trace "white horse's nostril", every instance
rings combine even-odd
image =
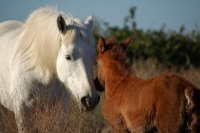
[[[96,96],[95,98],[93,97],[94,98],[87,96],[85,96],[80,99],[81,100],[82,108],[85,108],[82,110],[87,110],[88,111],[94,109],[97,104],[99,103],[100,97],[101,96]]]
[[[90,100],[88,96],[85,96],[81,98],[81,101],[82,105],[86,106],[84,107],[89,107],[90,105],[90,101],[88,100]]]

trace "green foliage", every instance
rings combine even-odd
[[[190,33],[186,34],[184,34],[184,30],[185,30],[184,26],[180,27],[180,28],[179,32],[176,32],[166,33],[162,27],[159,31],[153,30],[148,30],[146,31],[138,29],[136,25],[135,16],[136,7],[132,6],[129,11],[129,15],[124,19],[124,25],[122,28],[115,26],[107,26],[107,30],[105,31],[104,36],[105,37],[113,36],[120,40],[122,40],[130,36],[133,38],[132,42],[127,51],[128,61],[130,64],[134,61],[132,60],[154,58],[158,60],[158,62],[159,62],[165,65],[169,68],[176,66],[178,69],[183,68],[187,68],[191,65],[196,66],[196,67],[200,66],[200,33],[196,31],[195,30]]]

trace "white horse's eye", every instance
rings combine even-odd
[[[70,55],[67,55],[65,56],[66,60],[71,60],[71,59]]]

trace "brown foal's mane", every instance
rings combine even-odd
[[[122,72],[127,75],[133,74],[133,72],[126,62],[125,59],[126,61],[126,47],[125,47],[119,42],[114,38],[108,38],[106,41],[106,51],[109,51],[111,55],[111,57],[115,62],[118,65],[116,65],[119,69]]]

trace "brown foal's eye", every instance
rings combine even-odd
[[[98,65],[98,60],[96,59],[95,58],[94,63],[97,67]]]
[[[65,57],[67,60],[71,60],[71,59],[70,55],[66,55]]]

